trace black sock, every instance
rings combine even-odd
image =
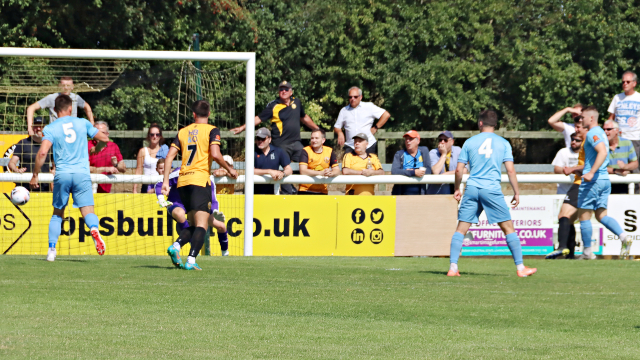
[[[576,232],[574,224],[570,224],[570,230],[568,243],[568,247],[570,251],[570,256],[574,256],[576,245]]]
[[[189,243],[193,235],[195,230],[195,226],[191,226],[183,230],[182,231],[178,240],[177,241],[180,245],[182,247]]]
[[[571,228],[574,227],[574,239],[575,237],[575,227],[571,224],[570,219],[566,217],[559,218],[558,238],[559,244],[559,249],[568,248],[568,243],[570,235]]]
[[[189,255],[191,257],[197,257],[204,244],[204,240],[206,233],[206,229],[197,226],[191,238],[191,249]]]
[[[227,232],[222,233],[218,232],[218,238],[221,248],[222,251],[224,251],[228,250],[228,239]]]

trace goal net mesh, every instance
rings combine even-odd
[[[100,150],[90,155],[91,173],[100,174],[115,173],[126,176],[111,179],[109,184],[93,184],[95,212],[100,220],[100,229],[107,246],[106,255],[165,255],[167,247],[179,237],[176,222],[158,203],[154,186],[159,177],[155,171],[157,163],[164,150],[146,135],[151,122],[161,124],[165,145],[170,146],[179,129],[193,122],[191,103],[202,98],[211,104],[210,123],[221,129],[222,140],[221,153],[232,157],[235,170],[244,175],[244,136],[232,136],[229,130],[245,122],[245,64],[236,62],[202,62],[202,66],[188,61],[124,61],[81,59],[52,59],[0,58],[0,152],[3,156],[0,162],[0,251],[7,254],[46,254],[48,243],[48,226],[52,211],[52,184],[42,182],[40,190],[31,189],[31,199],[26,205],[16,206],[10,202],[10,192],[17,184],[29,188],[28,180],[8,181],[2,174],[12,174],[8,162],[17,157],[16,167],[31,172],[35,158],[33,140],[27,134],[27,107],[53,93],[60,92],[60,78],[68,76],[73,79],[74,89],[91,106],[95,120],[108,123],[111,142],[106,145],[89,142],[89,148],[96,145]],[[225,214],[228,230],[230,255],[243,255],[244,185],[219,184],[216,189],[220,210]],[[66,207],[62,231],[57,245],[58,255],[96,254],[91,236],[78,209],[74,208],[72,197]],[[201,252],[217,256],[221,253],[216,230],[211,228],[209,244]],[[138,105],[134,98],[140,94],[161,94],[155,102]],[[51,120],[47,108],[35,112],[46,126]],[[138,106],[135,110],[121,108],[127,95],[133,97],[131,108]],[[87,118],[87,114],[78,106],[78,116]],[[153,178],[134,177],[139,174],[157,176]],[[152,111],[154,106],[161,107],[164,112]],[[180,166],[180,159],[178,155],[173,167]],[[190,249],[187,244],[182,251],[185,256]],[[212,170],[220,168],[214,161]]]

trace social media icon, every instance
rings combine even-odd
[[[359,229],[354,229],[351,234],[352,243],[353,241],[355,244],[359,244],[363,242],[365,237],[365,234],[363,230]]]
[[[383,232],[379,229],[375,229],[371,231],[370,236],[370,241],[375,244],[378,244],[382,242],[383,240]]]
[[[352,213],[352,221],[356,224],[360,224],[363,222],[364,222],[366,216],[364,210],[360,209],[361,208],[356,208]]]
[[[370,217],[371,221],[375,224],[380,224],[384,219],[384,214],[382,210],[378,208],[376,208],[371,212]]]

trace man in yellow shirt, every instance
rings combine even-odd
[[[367,154],[366,150],[368,146],[368,136],[363,133],[359,133],[353,137],[354,143],[354,151],[346,154],[343,159],[342,171],[343,175],[362,175],[367,176],[380,175],[384,175],[381,164],[376,154]],[[364,185],[346,185],[346,195],[374,195],[375,191],[375,185],[370,184]]]
[[[326,132],[322,129],[317,129],[312,132],[309,146],[304,147],[300,157],[300,175],[335,177],[341,172],[340,171],[337,161],[336,155],[332,148],[324,146],[326,138]],[[328,194],[328,188],[327,184],[301,184],[298,191],[298,195],[311,195]]]

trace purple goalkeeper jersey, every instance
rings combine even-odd
[[[178,206],[184,210],[185,209],[180,197],[179,193],[177,189],[177,184],[180,170],[180,166],[170,172],[169,181],[170,190],[166,200],[173,203],[172,207]],[[211,185],[212,195],[212,199],[211,210],[219,209],[219,204],[216,197],[216,191],[215,184],[212,180]],[[155,184],[155,192],[157,196],[161,195],[163,193],[161,191],[163,182],[161,181]]]

